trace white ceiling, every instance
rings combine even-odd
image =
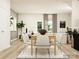
[[[18,13],[47,13],[51,14],[54,13],[67,12],[71,12],[72,8],[71,4],[72,6],[72,0],[11,0],[11,9],[12,9]]]

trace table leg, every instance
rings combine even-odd
[[[56,39],[55,37],[54,44],[54,55],[56,55]]]
[[[31,39],[31,55],[33,55],[33,39]]]

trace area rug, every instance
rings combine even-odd
[[[32,47],[28,46],[27,47],[26,46],[18,56],[17,59],[69,59],[69,55],[68,57],[60,48],[56,47],[56,55],[54,55],[54,49],[53,45],[50,49],[50,55],[48,54],[48,50],[46,49],[37,49],[37,56],[35,53],[35,49],[33,49],[34,53],[33,51],[33,55],[31,55],[31,48]]]

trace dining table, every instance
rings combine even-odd
[[[50,34],[52,35],[48,35],[49,39],[50,42],[54,44],[50,44],[54,46],[54,55],[56,55],[56,35],[54,34]],[[36,39],[37,41],[37,36],[39,35],[31,35],[31,55],[33,55],[33,51],[35,50],[33,50]]]

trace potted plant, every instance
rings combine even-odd
[[[19,34],[19,39],[22,39],[22,28],[23,28],[25,24],[24,24],[22,20],[21,23],[17,23],[17,28],[20,28],[21,32],[20,36]]]

